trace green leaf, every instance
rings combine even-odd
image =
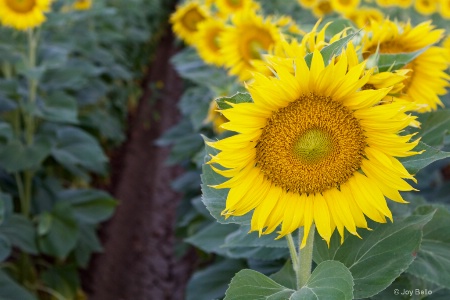
[[[421,127],[418,131],[418,136],[420,136],[422,142],[430,146],[442,146],[445,137],[450,130],[450,109],[444,109],[420,114],[418,120],[421,124]]]
[[[50,154],[51,144],[49,140],[45,138],[39,138],[34,140],[33,144],[29,145],[25,145],[20,141],[15,139],[10,141],[9,143],[0,148],[0,165],[8,172],[12,173],[34,168],[40,165],[45,158]]]
[[[378,65],[379,72],[394,71],[402,68],[420,55],[429,48],[428,47],[420,49],[414,52],[407,53],[389,54],[379,54],[378,61],[377,65]]]
[[[10,239],[3,235],[0,235],[0,262],[2,262],[9,257],[10,254],[12,250],[12,245]]]
[[[278,283],[288,288],[296,290],[298,288],[296,287],[297,283],[296,276],[295,272],[293,268],[292,261],[289,259],[279,271],[269,276],[272,279]]]
[[[36,300],[38,299],[34,296],[27,290],[12,279],[4,271],[0,270],[0,299],[11,300]]]
[[[73,250],[77,242],[79,234],[79,228],[74,215],[73,211],[68,203],[58,202],[50,213],[51,219],[51,226],[48,233],[38,238],[38,244],[42,252],[45,254],[57,257],[63,260]]]
[[[246,103],[253,102],[253,101],[250,94],[249,93],[245,93],[237,92],[237,93],[229,97],[222,97],[218,98],[215,100],[218,106],[221,110],[228,109],[232,107],[229,103],[237,104],[240,103]]]
[[[73,127],[62,127],[57,130],[57,143],[51,150],[52,156],[62,165],[77,176],[87,177],[85,170],[97,173],[103,174],[107,171],[105,167],[108,159],[96,139],[81,129]]]
[[[269,261],[279,259],[284,259],[289,256],[289,252],[287,248],[280,248],[258,247],[228,247],[226,253],[227,256],[233,258],[258,259],[256,260]]]
[[[432,220],[423,228],[423,237],[421,245],[416,258],[413,263],[409,266],[407,272],[415,276],[434,283],[446,288],[450,288],[450,234],[450,213],[447,209],[428,206],[421,206],[416,211],[417,214],[426,214],[436,211]]]
[[[70,190],[63,190],[58,195],[59,200],[70,202],[74,216],[78,221],[87,223],[94,224],[107,220],[111,217],[118,202],[109,194],[103,191],[91,189],[72,189]]]
[[[202,270],[196,271],[189,281],[186,291],[186,300],[208,300],[222,298],[232,277],[239,271],[245,267],[244,263],[240,260],[226,259],[220,262],[215,263]]]
[[[7,219],[12,215],[13,211],[13,201],[11,195],[8,195],[10,194],[0,192],[0,225]]]
[[[262,247],[285,248],[289,247],[288,246],[285,238],[276,240],[275,239],[278,235],[275,233],[260,236],[257,232],[250,232],[250,226],[246,225],[242,225],[239,229],[232,233],[227,236],[225,242],[224,247]],[[297,239],[297,234],[293,233],[294,239]]]
[[[55,92],[50,94],[45,97],[44,103],[40,109],[40,117],[47,120],[54,122],[78,124],[78,111],[77,104],[76,100],[72,97],[65,93],[60,91]]]
[[[36,244],[36,232],[32,222],[23,216],[18,214],[13,214],[0,227],[0,234],[4,235],[10,240],[12,245],[29,254],[38,255],[38,250]]]
[[[353,33],[346,36],[325,47],[320,51],[322,55],[325,65],[328,65],[332,57],[340,54],[340,53],[344,48],[356,35],[360,31]],[[305,56],[305,60],[309,68],[310,66],[311,68],[312,56],[313,58],[313,53],[309,53]]]
[[[226,219],[220,214],[225,208],[225,204],[228,192],[228,189],[216,189],[209,186],[215,185],[226,181],[228,179],[213,171],[210,165],[204,164],[202,168],[202,176],[201,174],[202,184],[201,186],[202,190],[202,200],[205,205],[213,217],[219,222],[224,224],[229,223],[235,223],[243,225],[246,224],[250,224],[251,213],[241,217],[232,216]],[[205,160],[209,160],[211,155],[217,154],[217,150],[207,145],[205,146],[206,152]],[[205,142],[213,141],[203,136]]]
[[[433,213],[422,216],[411,216],[405,219],[389,224],[382,224],[372,223],[372,231],[366,230],[360,230],[361,239],[352,235],[347,235],[343,244],[340,244],[336,234],[334,235],[329,248],[325,242],[319,238],[315,240],[314,261],[317,263],[327,260],[336,260],[342,262],[352,273],[354,280],[354,297],[357,299],[373,296],[388,287],[412,262],[421,242],[423,226],[431,220]]]
[[[353,299],[353,280],[352,275],[347,267],[341,263],[336,261],[323,261],[315,268],[307,282],[301,289],[293,294],[289,299],[292,300],[319,300],[323,299],[336,300],[349,300]]]
[[[422,142],[418,142],[420,143],[412,150],[419,152],[425,150],[422,154],[407,157],[399,159],[404,166],[411,174],[415,174],[425,167],[434,162],[442,159],[450,157],[450,152],[445,152],[430,146]]]
[[[222,247],[225,242],[226,237],[232,232],[236,230],[238,226],[234,224],[221,224],[214,221],[213,222],[185,240],[186,242],[191,244],[209,253],[215,253],[223,255],[227,252]]]
[[[246,269],[237,273],[231,282],[229,287],[226,292],[226,296],[224,300],[262,300],[266,299],[275,300],[287,300],[294,292],[294,290],[284,287],[268,277],[256,271]]]
[[[41,276],[42,280],[45,284],[47,286],[56,291],[66,299],[76,299],[77,290],[79,289],[80,284],[76,267],[69,265],[64,266],[53,266],[49,269],[44,271]]]
[[[80,232],[78,242],[74,251],[76,260],[79,267],[83,268],[87,268],[92,254],[95,252],[100,252],[104,250],[97,236],[95,227],[89,224],[79,224]]]

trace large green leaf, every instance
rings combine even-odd
[[[79,238],[76,247],[74,251],[78,267],[87,268],[92,254],[95,252],[101,252],[103,249],[100,241],[97,236],[96,229],[93,225],[87,224],[79,224],[80,231]]]
[[[351,272],[354,279],[354,297],[358,299],[373,296],[388,287],[401,273],[407,269],[414,259],[422,238],[422,227],[431,220],[433,213],[430,213],[422,216],[411,216],[405,219],[389,224],[378,224],[372,223],[371,230],[360,230],[361,239],[352,235],[347,235],[343,244],[341,245],[336,234],[334,235],[329,248],[325,242],[319,238],[315,239],[314,259],[317,264],[327,260],[336,260],[342,262]]]
[[[229,287],[226,292],[226,296],[224,300],[287,300],[295,291],[287,288],[277,283],[268,277],[256,271],[245,269],[236,274],[232,280]]]
[[[421,123],[421,127],[418,131],[418,136],[421,136],[421,141],[430,146],[434,146],[438,147],[443,145],[444,138],[450,130],[450,109],[444,109],[420,114],[418,119]]]
[[[45,138],[34,139],[34,142],[30,145],[24,145],[21,141],[14,139],[5,145],[0,148],[0,166],[2,167],[7,171],[12,173],[34,168],[40,165],[42,162],[50,153],[51,148],[51,144],[49,140]]]
[[[228,189],[216,189],[210,186],[215,185],[226,181],[228,179],[213,171],[211,167],[207,164],[204,164],[202,168],[203,171],[201,176],[202,180],[202,200],[211,214],[215,219],[221,223],[227,223],[250,224],[250,213],[242,217],[237,217],[233,216],[226,219],[220,214],[225,208],[225,204],[228,192]],[[214,155],[217,154],[217,150],[207,145],[205,147],[207,155],[204,159],[208,161],[210,159],[210,155]],[[213,141],[205,137],[204,138],[205,141]]]
[[[29,292],[22,286],[17,283],[7,275],[4,271],[0,270],[0,299],[9,300],[37,300],[37,298]]]
[[[225,255],[226,251],[223,247],[225,240],[228,235],[236,230],[238,226],[235,224],[221,224],[214,221],[203,228],[195,234],[184,240],[198,248],[210,253],[216,253],[221,255]]]
[[[245,264],[240,260],[225,259],[206,268],[198,271],[194,273],[187,286],[186,293],[186,300],[209,300],[222,298],[232,277],[239,271],[245,267]]]
[[[378,54],[378,60],[377,64],[380,72],[390,71],[394,71],[402,68],[423,53],[427,48],[423,48],[414,52],[407,53],[389,54]]]
[[[16,214],[12,214],[0,227],[0,234],[4,235],[10,240],[12,245],[27,253],[35,255],[39,253],[36,244],[36,231],[33,223],[22,215]]]
[[[77,103],[75,99],[67,94],[60,91],[58,91],[47,95],[43,104],[40,108],[40,117],[50,121],[64,123],[69,123],[74,124],[78,123],[78,114]]]
[[[420,143],[414,148],[414,151],[421,151],[426,150],[422,153],[417,155],[401,158],[400,161],[404,166],[411,174],[415,174],[425,167],[434,162],[442,159],[450,157],[450,152],[445,152],[430,146],[422,142],[418,142]]]
[[[340,54],[340,53],[349,42],[355,37],[358,32],[357,32],[350,34],[340,39],[325,47],[320,51],[322,55],[325,65],[328,65],[332,57]],[[310,53],[305,56],[305,61],[310,68],[312,60],[313,54],[313,53]]]
[[[450,212],[444,208],[438,208],[430,206],[422,206],[417,209],[415,213],[424,214],[436,211],[432,220],[427,224],[425,226],[423,230],[423,239],[415,260],[409,267],[407,272],[425,280],[432,282],[446,288],[450,288],[450,230]]]
[[[338,261],[323,261],[315,268],[307,282],[301,289],[293,294],[289,299],[292,300],[319,300],[323,299],[336,300],[349,300],[353,299],[353,278],[348,268]]]
[[[57,292],[66,299],[77,299],[76,295],[80,284],[76,267],[72,265],[67,265],[65,266],[54,266],[44,271],[41,275],[41,277],[45,285]]]
[[[78,221],[87,223],[94,224],[104,221],[111,217],[118,202],[109,194],[103,191],[92,189],[71,189],[61,191],[58,195],[58,199],[60,200],[69,202],[75,217]]]
[[[227,97],[222,97],[218,98],[215,100],[219,108],[223,110],[228,109],[232,107],[229,103],[235,104],[242,103],[246,103],[253,102],[253,101],[250,94],[249,93],[245,93],[237,92],[237,93],[231,96]]]
[[[291,289],[297,289],[297,283],[296,276],[295,272],[293,268],[292,261],[289,259],[279,271],[271,275],[270,276],[271,279],[284,286]]]
[[[37,238],[39,247],[43,253],[63,259],[73,250],[77,242],[79,234],[79,227],[75,218],[74,213],[68,202],[57,202],[52,211],[46,216],[51,218],[51,224],[50,228]]]

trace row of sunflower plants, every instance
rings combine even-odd
[[[55,1],[45,0],[0,0],[0,7],[0,254],[0,298],[9,300],[48,299],[85,299],[78,270],[87,267],[93,253],[103,251],[97,232],[98,225],[112,216],[117,202],[109,193],[93,187],[108,184],[108,159],[107,152],[124,141],[127,112],[135,103],[140,94],[139,82],[155,48],[163,20],[167,18],[169,9],[164,1],[135,1],[104,0]]]
[[[429,1],[437,4],[433,14],[424,16],[419,1],[318,1],[192,0],[181,3],[171,17],[174,32],[187,46],[171,61],[187,85],[179,105],[183,119],[158,140],[161,145],[173,145],[168,163],[182,165],[187,171],[172,183],[173,188],[183,193],[184,198],[179,208],[178,234],[187,244],[180,244],[180,255],[190,246],[196,247],[199,258],[199,267],[188,284],[187,299],[406,299],[447,299],[450,295],[450,275],[449,146],[450,117],[448,89],[449,85],[450,45],[447,1]],[[328,6],[326,14],[312,13],[312,8],[323,7]]]

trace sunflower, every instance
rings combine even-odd
[[[212,188],[229,188],[223,216],[243,216],[253,210],[250,230],[269,235],[281,225],[278,238],[287,235],[303,225],[305,233],[300,247],[304,247],[312,222],[316,225],[318,232],[328,243],[336,227],[342,238],[346,228],[351,234],[358,235],[356,228],[368,228],[365,216],[384,224],[387,217],[392,220],[392,215],[386,203],[385,196],[397,202],[405,203],[398,191],[409,191],[414,189],[403,179],[414,179],[396,158],[417,154],[411,151],[419,141],[409,142],[412,135],[398,135],[411,122],[402,104],[377,105],[391,89],[361,90],[370,77],[370,72],[365,72],[364,63],[353,66],[348,63],[348,50],[325,66],[321,52],[314,50],[310,69],[303,58],[294,60],[295,75],[283,66],[275,66],[276,77],[256,74],[254,82],[248,86],[253,102],[249,103],[231,104],[232,108],[221,111],[229,121],[222,128],[238,133],[233,136],[207,144],[221,151],[208,162],[215,172],[230,179]]]
[[[450,0],[440,0],[439,7],[439,12],[442,17],[446,19],[450,19]]]
[[[396,5],[395,2],[396,1],[388,0],[376,0],[377,5],[383,7],[387,7]]]
[[[383,13],[379,10],[375,8],[361,7],[345,16],[353,22],[354,22],[357,27],[362,28],[370,28],[371,24],[373,21],[380,22],[384,19]]]
[[[312,7],[312,11],[314,15],[318,18],[322,18],[324,16],[333,12],[333,8],[330,1],[328,0],[318,0],[320,1],[316,1],[315,5]]]
[[[50,10],[51,0],[0,0],[0,20],[3,25],[12,27],[18,30],[25,30],[41,25],[46,19],[44,13]]]
[[[363,43],[363,54],[366,58],[377,51],[378,46],[380,53],[389,53],[393,54],[397,53],[412,52],[428,47],[430,47],[403,68],[413,70],[406,82],[400,98],[414,102],[420,106],[418,112],[423,112],[437,109],[437,105],[443,106],[439,96],[446,94],[446,90],[450,76],[445,73],[448,65],[445,49],[441,47],[431,46],[440,40],[444,32],[443,30],[435,30],[430,21],[422,23],[413,28],[410,23],[403,23],[397,24],[392,21],[386,20],[381,23],[372,24],[372,31],[366,33]]]
[[[227,17],[236,13],[242,11],[250,9],[256,11],[260,9],[260,4],[252,0],[216,0],[215,3],[217,7],[219,12],[219,16],[223,17]]]
[[[219,66],[223,65],[223,58],[220,54],[219,35],[224,31],[225,25],[222,21],[210,18],[205,21],[200,23],[196,34],[194,43],[200,56],[205,62]]]
[[[318,1],[319,0],[298,0],[298,2],[302,7],[306,8],[310,8],[314,6]]]
[[[196,2],[188,2],[183,5],[178,7],[177,7],[176,11],[171,15],[170,20],[173,26],[173,31],[180,37],[188,44],[193,44],[194,40],[195,33],[197,32],[199,23],[207,19],[208,15],[205,8]]]
[[[92,0],[76,0],[73,5],[73,8],[76,10],[87,10],[91,8],[92,6]]]
[[[437,8],[438,0],[415,0],[414,5],[415,10],[421,14],[425,15],[429,15],[437,11]]]
[[[217,104],[215,100],[212,100],[209,107],[207,116],[205,120],[204,121],[205,124],[211,123],[212,125],[213,130],[216,134],[220,134],[224,132],[225,130],[220,126],[223,124],[227,122],[228,121],[218,110]]]
[[[252,61],[261,59],[261,53],[267,51],[277,43],[281,39],[281,35],[277,27],[273,24],[269,18],[265,20],[254,12],[249,10],[235,14],[232,19],[233,26],[228,26],[222,34],[220,39],[221,51],[226,66],[230,68],[229,73],[232,75],[237,75],[241,81],[247,80],[251,78],[251,72],[255,70]]]
[[[392,2],[396,3],[394,4],[396,5],[403,8],[407,8],[411,6],[413,1],[411,0],[397,0]]]
[[[450,64],[450,36],[448,36],[443,40],[442,45],[445,50],[446,50],[447,56],[447,60]]]
[[[356,10],[360,3],[360,0],[331,0],[331,4],[334,10],[338,12],[343,14],[347,14],[352,12]]]

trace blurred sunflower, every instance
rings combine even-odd
[[[302,7],[306,8],[310,8],[314,6],[318,0],[298,0],[298,2]]]
[[[376,0],[377,5],[383,7],[387,7],[396,5],[395,2],[396,1],[388,0]]]
[[[227,17],[236,13],[240,11],[242,11],[250,9],[256,11],[260,9],[260,7],[259,3],[258,3],[253,0],[216,0],[215,3],[218,9],[220,17]]]
[[[440,40],[443,35],[444,31],[434,29],[435,27],[431,25],[431,21],[422,23],[413,28],[410,23],[402,23],[398,24],[392,21],[386,20],[381,23],[373,24],[371,31],[366,33],[363,43],[363,54],[365,58],[376,52],[379,46],[379,53],[389,53],[393,54],[397,53],[412,52],[428,47],[424,52],[403,68],[412,70],[410,76],[405,82],[405,86],[402,92],[401,98],[414,102],[419,105],[418,111],[423,112],[437,109],[437,105],[443,105],[438,96],[446,94],[446,88],[449,84],[450,76],[444,73],[448,66],[445,50],[441,47],[431,46]]]
[[[12,27],[18,30],[25,30],[41,25],[46,19],[44,13],[50,10],[51,0],[0,0],[0,20],[3,25],[7,26]]]
[[[210,105],[206,119],[204,121],[205,124],[211,123],[212,125],[213,130],[216,134],[220,134],[224,132],[226,130],[221,127],[222,123],[223,124],[229,121],[218,111],[218,109],[217,104],[215,100],[212,100],[210,104]]]
[[[410,123],[410,118],[405,114],[403,105],[376,105],[391,89],[361,90],[370,77],[370,72],[365,72],[364,62],[352,67],[348,62],[348,50],[325,67],[321,53],[315,49],[310,69],[303,58],[295,59],[295,75],[283,66],[274,67],[277,77],[255,74],[255,80],[248,88],[254,102],[235,104],[222,112],[229,122],[222,125],[224,129],[237,132],[236,135],[208,144],[221,151],[208,162],[214,171],[230,179],[213,187],[218,189],[229,188],[224,216],[241,216],[254,210],[251,222],[251,230],[264,234],[272,233],[281,223],[279,238],[303,226],[304,234],[301,247],[305,245],[313,221],[321,237],[328,242],[336,227],[343,240],[344,229],[355,235],[357,227],[368,228],[365,216],[377,222],[386,223],[386,217],[392,220],[392,215],[386,203],[385,196],[397,202],[405,203],[398,191],[409,191],[414,189],[403,179],[414,179],[396,158],[417,154],[411,151],[419,141],[409,142],[412,135],[397,135]],[[226,169],[220,170],[213,165],[218,164]]]
[[[340,13],[345,15],[350,13],[356,10],[358,7],[360,3],[360,0],[331,0],[331,5],[334,10]]]
[[[416,11],[423,15],[429,15],[437,11],[438,1],[439,0],[415,0],[414,3],[414,7]]]
[[[403,8],[407,8],[411,6],[413,2],[413,0],[394,0],[396,1],[391,1],[393,2],[398,6]]]
[[[87,10],[91,8],[92,6],[92,0],[76,0],[73,5],[73,8],[76,10]]]
[[[314,5],[312,8],[312,11],[314,15],[318,18],[322,18],[324,16],[333,12],[333,8],[331,4],[331,1],[327,0],[318,0]]]
[[[353,22],[354,22],[357,27],[366,29],[370,28],[371,24],[373,21],[380,22],[384,19],[384,17],[383,13],[379,10],[375,8],[363,7],[361,7],[354,11],[353,11],[345,16]]]
[[[440,0],[439,7],[439,12],[442,17],[446,19],[450,19],[450,0]]]
[[[194,43],[200,56],[205,62],[219,66],[223,66],[223,58],[220,53],[220,49],[219,38],[220,34],[224,31],[225,25],[222,21],[210,18],[205,21],[200,23],[196,34]]]
[[[222,34],[220,39],[221,51],[226,66],[230,68],[229,73],[232,75],[237,75],[242,82],[251,78],[251,72],[255,70],[252,61],[261,59],[261,53],[267,51],[277,43],[280,39],[281,35],[277,27],[273,24],[269,18],[264,20],[262,16],[257,15],[251,10],[247,10],[233,15],[232,22],[233,26],[228,26]]]
[[[195,35],[196,31],[197,33],[199,23],[207,19],[208,14],[205,8],[196,2],[188,2],[181,6],[178,6],[175,12],[171,15],[170,20],[173,26],[173,31],[188,44],[193,44]]]

